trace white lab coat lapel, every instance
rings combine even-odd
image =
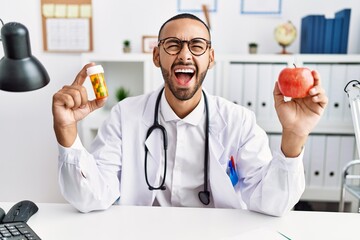
[[[162,166],[159,164],[163,164],[164,154],[162,138],[163,138],[161,132],[158,130],[154,130],[145,142],[145,144],[148,149],[147,165],[148,179],[150,184],[154,186],[158,186],[160,177],[160,166],[162,170]],[[159,162],[161,161],[162,163]]]
[[[222,132],[228,127],[225,120],[223,118],[219,113],[218,107],[211,97],[208,97],[209,110],[210,114],[209,118],[210,120],[209,143],[209,179],[211,192],[214,202],[214,207],[225,208],[241,208],[241,205],[239,201],[236,193],[226,172],[228,157],[223,155],[224,151],[224,147],[220,140],[220,136]]]
[[[150,136],[146,139],[145,144],[148,149],[147,164],[147,168],[148,180],[151,185],[157,187],[160,183],[160,174],[162,174],[163,166],[159,161],[163,162],[164,156],[163,144],[161,131],[155,129]],[[145,107],[145,110],[143,116],[143,121],[146,127],[145,126],[146,131],[153,125],[154,119],[154,115],[156,99],[161,89],[160,87],[158,91],[154,92],[150,97],[148,102]],[[151,198],[151,205],[154,200],[156,191],[151,191],[146,188],[145,193],[148,199]]]

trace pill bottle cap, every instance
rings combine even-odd
[[[88,77],[90,75],[101,73],[104,73],[104,70],[102,66],[100,65],[97,65],[87,68],[87,73]]]

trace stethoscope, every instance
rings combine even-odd
[[[145,164],[144,162],[145,170],[145,179],[150,191],[151,190],[166,190],[165,184],[167,164],[167,149],[168,145],[167,132],[163,126],[159,124],[158,119],[158,112],[160,101],[164,88],[159,92],[156,102],[154,114],[154,122],[152,126],[148,129],[145,141],[155,129],[160,130],[162,134],[163,138],[164,163],[163,177],[160,186],[156,187],[153,186],[149,183],[147,173],[147,157],[148,149],[145,144]],[[204,190],[199,192],[198,196],[200,200],[204,205],[208,205],[210,202],[210,192],[208,189],[208,165],[209,143],[209,115],[208,104],[206,95],[204,91],[203,92],[205,107],[206,114],[205,133],[205,144],[204,167]]]

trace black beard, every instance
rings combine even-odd
[[[205,70],[205,71],[199,74],[198,69],[195,65],[196,69],[196,73],[195,78],[199,81],[196,81],[196,85],[192,88],[176,88],[172,82],[171,79],[171,73],[163,68],[160,62],[160,66],[163,78],[164,78],[165,84],[167,84],[169,88],[172,93],[176,98],[177,99],[181,101],[185,101],[191,99],[199,89],[201,87],[204,80],[206,76],[208,70]],[[173,69],[174,66],[179,65],[193,65],[191,64],[180,64],[178,63],[173,65],[171,69]],[[208,64],[207,69],[208,69],[209,65]]]

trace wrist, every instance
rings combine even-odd
[[[74,125],[63,127],[57,126],[59,125],[54,125],[54,130],[56,137],[57,141],[61,146],[66,147],[71,147],[75,141],[77,136],[77,127],[78,126]]]
[[[282,137],[281,145],[281,149],[284,155],[289,158],[298,157],[301,153],[307,140],[308,136],[307,134],[301,135],[295,134],[294,132],[283,130]]]

